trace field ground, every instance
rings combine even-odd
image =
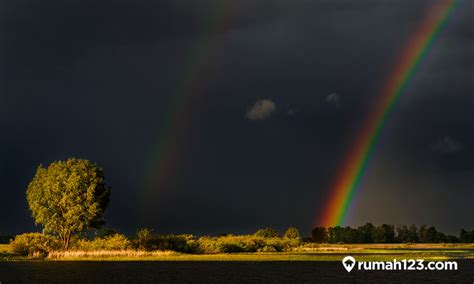
[[[474,244],[324,244],[318,245],[314,244],[299,248],[298,251],[277,253],[247,253],[225,254],[198,254],[194,255],[171,252],[145,252],[129,251],[65,252],[56,252],[53,257],[47,259],[53,261],[171,261],[285,261],[339,261],[347,255],[353,255],[357,260],[376,261],[384,261],[396,259],[414,259],[437,260],[460,259],[474,259]],[[11,260],[31,260],[13,255],[9,245],[0,245],[0,260],[8,261]]]
[[[165,283],[224,283],[228,284],[255,283],[396,283],[472,283],[474,276],[474,260],[457,260],[460,270],[430,271],[365,271],[353,270],[350,274],[345,270],[339,261],[335,262],[325,261],[319,262],[311,261],[307,262],[303,261],[263,261],[253,262],[245,261],[241,262],[235,261],[216,262],[202,261],[99,261],[14,261],[0,263],[0,282],[5,283]]]

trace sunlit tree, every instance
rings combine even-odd
[[[60,161],[54,162],[47,167],[39,166],[33,179],[28,186],[26,193],[29,207],[36,224],[42,225],[44,232],[53,234],[58,236],[66,250],[69,248],[71,236],[76,233],[88,230],[94,228],[100,228],[105,222],[103,215],[109,201],[110,189],[105,183],[103,170],[96,165],[87,160],[71,158],[66,161]]]
[[[297,228],[293,227],[291,227],[287,229],[284,235],[284,238],[290,239],[294,239],[299,240],[300,238],[300,234]]]

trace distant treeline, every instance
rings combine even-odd
[[[415,224],[410,226],[402,225],[397,226],[385,224],[378,226],[374,226],[371,222],[356,228],[335,226],[327,228],[323,227],[317,227],[312,230],[311,237],[305,240],[317,243],[470,243],[474,242],[474,230],[468,231],[462,229],[459,236],[447,235],[439,231],[434,227],[428,227],[424,224],[418,228]]]

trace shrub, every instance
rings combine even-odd
[[[134,247],[141,250],[151,250],[151,244],[150,242],[152,238],[152,230],[151,230],[147,228],[143,228],[138,230],[137,229],[136,238],[133,243]]]
[[[199,252],[199,245],[195,239],[195,237],[191,235],[153,235],[150,230],[146,229],[142,229],[137,232],[137,238],[133,242],[133,247],[137,249],[149,251],[173,251],[185,253],[195,253]]]
[[[255,236],[265,238],[274,238],[279,237],[279,235],[277,231],[271,228],[262,228],[264,229],[259,229],[255,234]]]
[[[186,252],[187,253],[195,254],[202,253],[202,250],[201,250],[199,241],[195,238],[193,236],[193,239],[187,239],[187,243]]]
[[[230,236],[212,237],[203,237],[198,240],[199,250],[202,253],[228,253],[249,252],[253,252],[257,251],[260,246],[262,246],[263,242],[261,239],[254,236],[236,236],[228,235]]]
[[[111,251],[116,250],[125,250],[131,248],[131,244],[129,240],[125,236],[121,234],[116,234],[102,238],[96,238],[93,240],[82,239],[73,244],[73,248],[76,250],[92,251],[103,250],[107,250]]]
[[[169,251],[169,250],[178,252],[187,253],[195,253],[195,248],[189,245],[192,243],[191,240],[195,237],[186,235],[157,235],[152,238],[152,250]],[[189,244],[188,243],[189,240]]]
[[[293,227],[289,227],[291,228],[288,228],[284,235],[284,238],[289,239],[293,239],[300,240],[300,234],[297,228]]]
[[[299,240],[275,238],[268,238],[258,237],[254,235],[235,236],[210,237],[203,237],[198,240],[199,246],[199,251],[203,253],[228,253],[251,252],[273,252],[291,250],[299,245]]]
[[[268,238],[266,241],[266,246],[271,247],[273,247],[275,251],[280,252],[284,251],[286,246],[286,245],[285,241],[279,238]]]
[[[255,252],[265,245],[265,241],[263,238],[254,236],[247,236],[243,235],[245,236],[233,236],[223,237],[219,239],[219,242],[229,243],[233,244],[231,243],[237,244],[243,248],[244,249],[240,252]],[[219,251],[222,252],[226,252],[224,251]]]
[[[246,249],[242,243],[236,242],[235,243],[229,242],[218,242],[217,245],[218,251],[222,253],[233,253],[246,252]]]
[[[218,253],[219,251],[219,249],[217,245],[217,238],[209,237],[201,237],[197,242],[199,249],[200,252],[203,253],[209,254]]]
[[[277,251],[274,246],[264,246],[263,248],[258,251],[262,252],[277,252]]]
[[[57,239],[52,236],[40,233],[26,233],[21,235],[17,235],[13,241],[11,242],[11,246],[14,253],[24,256],[33,256],[38,255],[45,256],[51,251],[59,249],[61,246],[61,242]]]

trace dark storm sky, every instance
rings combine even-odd
[[[190,232],[194,233],[251,232],[262,226],[271,226],[281,230],[289,226],[297,226],[307,235],[344,157],[394,63],[395,59],[433,1],[357,0],[239,0],[119,0],[62,1],[8,0],[0,5],[0,197],[0,234],[34,230],[25,199],[25,190],[38,165],[73,156],[90,159],[104,168],[109,185],[113,188],[111,204],[107,212],[108,226],[127,232],[143,226],[155,228],[157,232]],[[402,98],[384,132],[370,170],[352,211],[349,225],[356,226],[366,222],[401,224],[428,224],[454,234],[462,227],[474,228],[474,84],[473,1],[465,0],[413,85],[409,94]],[[149,183],[164,153],[158,153],[158,144],[166,138],[177,144],[164,149],[179,153],[167,171],[167,182]],[[179,111],[178,131],[163,131],[176,107]],[[182,140],[164,137],[170,133],[184,133]],[[189,78],[195,78],[185,95],[181,91]],[[175,106],[176,96],[182,96],[182,105]]]

